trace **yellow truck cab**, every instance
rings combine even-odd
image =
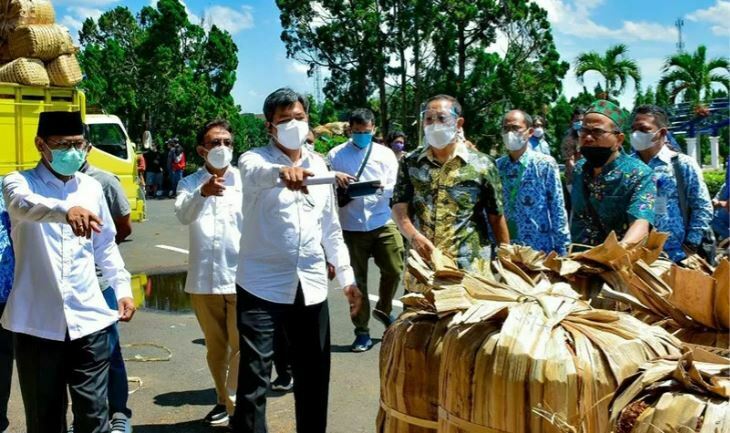
[[[90,153],[88,159],[92,165],[115,175],[120,179],[131,207],[131,217],[133,221],[143,221],[145,217],[145,208],[144,195],[138,185],[135,150],[120,119],[116,116],[104,115],[87,115],[85,96],[79,89],[27,86],[5,83],[0,83],[0,135],[3,139],[4,145],[0,146],[0,177],[17,170],[24,170],[34,167],[40,158],[34,142],[37,129],[39,112],[48,111],[81,111],[82,115],[89,127],[89,139],[95,147]]]

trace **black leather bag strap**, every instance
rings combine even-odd
[[[366,154],[361,165],[358,170],[357,174],[355,175],[356,181],[359,181],[360,176],[361,176],[370,157],[374,144],[372,142],[368,147]]]

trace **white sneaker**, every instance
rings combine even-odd
[[[115,413],[112,417],[110,422],[111,426],[111,433],[132,433],[132,428],[131,423],[128,417],[122,413]]]

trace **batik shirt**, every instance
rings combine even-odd
[[[502,194],[498,171],[493,161],[486,155],[468,148],[464,143],[458,143],[452,158],[442,165],[433,157],[430,147],[417,150],[407,155],[400,167],[392,204],[408,203],[415,227],[438,248],[455,259],[459,268],[468,269],[482,266],[485,260],[491,259],[492,250],[488,232],[487,214],[502,215]]]
[[[727,209],[721,208],[715,209],[712,223],[712,227],[719,242],[730,237],[730,215]],[[716,195],[714,199],[721,201],[727,201],[729,197],[728,179],[727,176],[725,182],[720,190]]]
[[[621,152],[615,160],[605,165],[600,173],[595,177],[586,165],[586,159],[579,161],[575,168],[572,193],[572,205],[571,236],[574,243],[594,246],[602,243],[611,231],[615,231],[618,237],[622,238],[632,223],[639,219],[647,220],[651,225],[655,222],[654,205],[656,197],[656,187],[651,169],[645,164]],[[593,218],[587,204],[588,198],[598,216],[597,220]],[[587,184],[584,187],[584,178]]]
[[[0,303],[6,303],[8,299],[13,282],[14,268],[15,263],[13,250],[10,238],[10,219],[3,200],[2,196],[0,196]]]
[[[504,211],[508,224],[512,243],[530,246],[534,249],[546,252],[555,251],[562,255],[566,254],[570,239],[567,217],[558,165],[553,158],[528,148],[518,160],[514,161],[508,156],[501,157],[496,162],[502,182]]]
[[[704,182],[700,168],[694,159],[686,155],[675,153],[665,146],[648,163],[648,167],[652,168],[657,186],[657,195],[654,208],[655,214],[655,226],[658,231],[668,233],[669,237],[664,246],[664,250],[675,263],[687,257],[682,248],[683,243],[694,245],[700,244],[705,230],[710,226],[712,218],[712,206],[708,190]],[[681,176],[684,182],[686,202],[689,221],[685,221],[680,206],[677,176]],[[678,159],[678,169],[681,173],[675,173],[672,159],[675,155]],[[639,154],[633,154],[634,158],[640,160]]]

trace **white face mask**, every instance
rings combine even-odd
[[[424,130],[426,140],[429,145],[437,149],[442,149],[449,145],[455,139],[457,132],[456,125],[438,124],[432,124],[425,127]]]
[[[533,132],[533,136],[537,138],[542,138],[544,135],[544,129],[542,128],[535,128]]]
[[[277,142],[289,150],[299,150],[305,141],[309,131],[309,122],[293,119],[286,123],[277,125],[276,124],[277,134]]]
[[[221,170],[229,166],[233,155],[232,150],[229,146],[221,145],[213,148],[209,150],[207,154],[206,159],[209,165],[215,169]]]
[[[516,132],[510,131],[510,132],[502,134],[503,143],[508,151],[517,151],[523,148],[527,143],[527,141],[523,139],[522,135]]]
[[[631,135],[631,143],[633,148],[637,151],[643,151],[648,149],[655,145],[654,138],[658,132],[656,133],[638,131],[634,131]]]

